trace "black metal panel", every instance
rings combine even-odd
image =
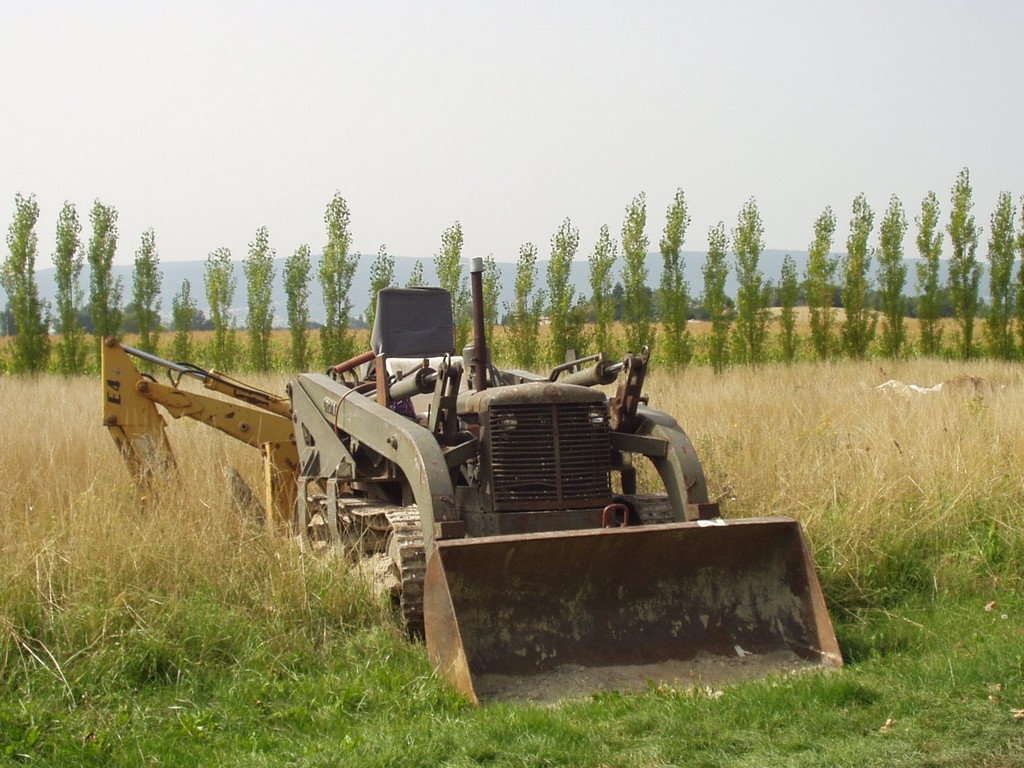
[[[494,512],[511,511],[577,509],[605,505],[609,496],[610,441],[607,419],[601,406],[592,403],[591,402],[490,403],[487,419],[491,488]]]

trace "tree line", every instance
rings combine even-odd
[[[701,357],[719,373],[732,364],[758,365],[772,358],[791,363],[802,353],[821,359],[879,354],[896,359],[912,354],[1016,359],[1024,347],[1024,270],[1013,271],[1024,248],[1024,198],[1018,232],[1017,209],[1009,192],[1002,192],[991,215],[987,251],[989,297],[978,296],[983,265],[977,254],[982,229],[975,222],[969,170],[960,171],[950,192],[950,212],[944,228],[937,194],[928,192],[915,219],[917,234],[916,297],[907,297],[908,269],[902,248],[909,224],[901,200],[892,195],[873,238],[875,215],[863,194],[854,198],[844,256],[833,254],[838,218],[828,206],[815,221],[803,276],[788,254],[775,282],[763,274],[764,229],[756,199],[745,202],[731,231],[722,220],[708,229],[702,289],[695,293],[687,283],[682,252],[690,222],[686,195],[678,189],[667,209],[659,242],[662,270],[659,286],[649,286],[646,196],[641,192],[626,206],[618,240],[605,224],[588,259],[590,296],[578,295],[568,275],[579,250],[580,232],[567,217],[552,236],[545,280],[541,281],[538,246],[528,242],[519,247],[512,301],[498,308],[501,273],[492,255],[485,258],[486,323],[491,330],[501,321],[503,332],[495,342],[505,359],[525,369],[563,362],[568,354],[602,350],[612,356],[658,344],[657,360],[674,368],[692,363],[698,344],[688,324],[696,315],[710,322],[700,341]],[[117,246],[117,211],[97,200],[90,211],[91,235],[83,246],[77,209],[66,202],[58,218],[54,254],[56,293],[52,308],[40,299],[35,281],[37,202],[18,193],[0,280],[9,300],[3,315],[7,371],[34,373],[51,370],[70,375],[85,370],[88,347],[131,326],[138,331],[140,348],[156,353],[161,331],[161,275],[155,232],[146,230],[135,253],[130,301],[122,306],[124,287],[111,271]],[[191,333],[205,322],[214,332],[203,362],[224,371],[242,368],[266,372],[275,364],[271,343],[275,251],[264,226],[258,229],[241,264],[247,287],[247,317],[241,329],[230,312],[237,286],[231,250],[217,247],[206,258],[204,284],[210,317],[200,312],[191,284],[185,279],[171,300],[171,357],[191,361],[198,352]],[[289,332],[287,366],[292,370],[329,366],[357,354],[352,283],[361,255],[351,251],[350,213],[345,199],[337,192],[324,210],[326,241],[315,274],[309,244],[301,244],[285,261],[282,272]],[[444,230],[433,264],[438,283],[452,293],[457,349],[467,342],[472,320],[460,222]],[[373,259],[366,320],[372,327],[377,290],[395,285],[395,261],[383,244]],[[315,277],[327,315],[320,329],[311,329],[309,299]],[[920,335],[914,346],[904,321],[910,311],[919,319]],[[797,332],[796,307],[807,305],[809,334]],[[424,264],[418,260],[407,286],[424,285]],[[735,297],[725,295],[730,268],[738,285]],[[84,263],[89,265],[88,292],[79,287]],[[943,284],[944,239],[948,234],[947,281]],[[777,332],[769,334],[773,306],[777,308]],[[51,345],[50,327],[61,333]],[[877,260],[877,285],[870,275]],[[983,340],[974,332],[983,323]]]

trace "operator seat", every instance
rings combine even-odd
[[[387,358],[415,358],[420,360],[454,354],[455,348],[451,294],[445,289],[433,287],[412,288],[387,288],[379,291],[373,328],[371,334],[371,348],[376,355],[383,355]]]

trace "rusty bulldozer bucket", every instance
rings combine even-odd
[[[428,655],[441,675],[473,701],[508,698],[546,700],[602,689],[641,689],[651,684],[697,684],[760,675],[769,670],[816,664],[838,666],[843,662],[800,525],[790,518],[761,518],[731,521],[718,520],[610,529],[440,541],[427,567],[424,609]]]

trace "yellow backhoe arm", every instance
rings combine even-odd
[[[166,423],[155,406],[160,405],[174,418],[187,417],[206,424],[242,442],[262,450],[265,458],[265,492],[267,506],[276,522],[290,524],[294,508],[298,459],[288,400],[245,385],[216,373],[181,366],[121,345],[115,338],[106,338],[102,350],[102,375],[104,383],[103,418],[132,474],[145,483],[154,475],[175,466],[174,457],[165,433]],[[177,372],[200,378],[206,388],[249,404],[234,403],[160,383],[141,375],[132,359],[132,354]]]

